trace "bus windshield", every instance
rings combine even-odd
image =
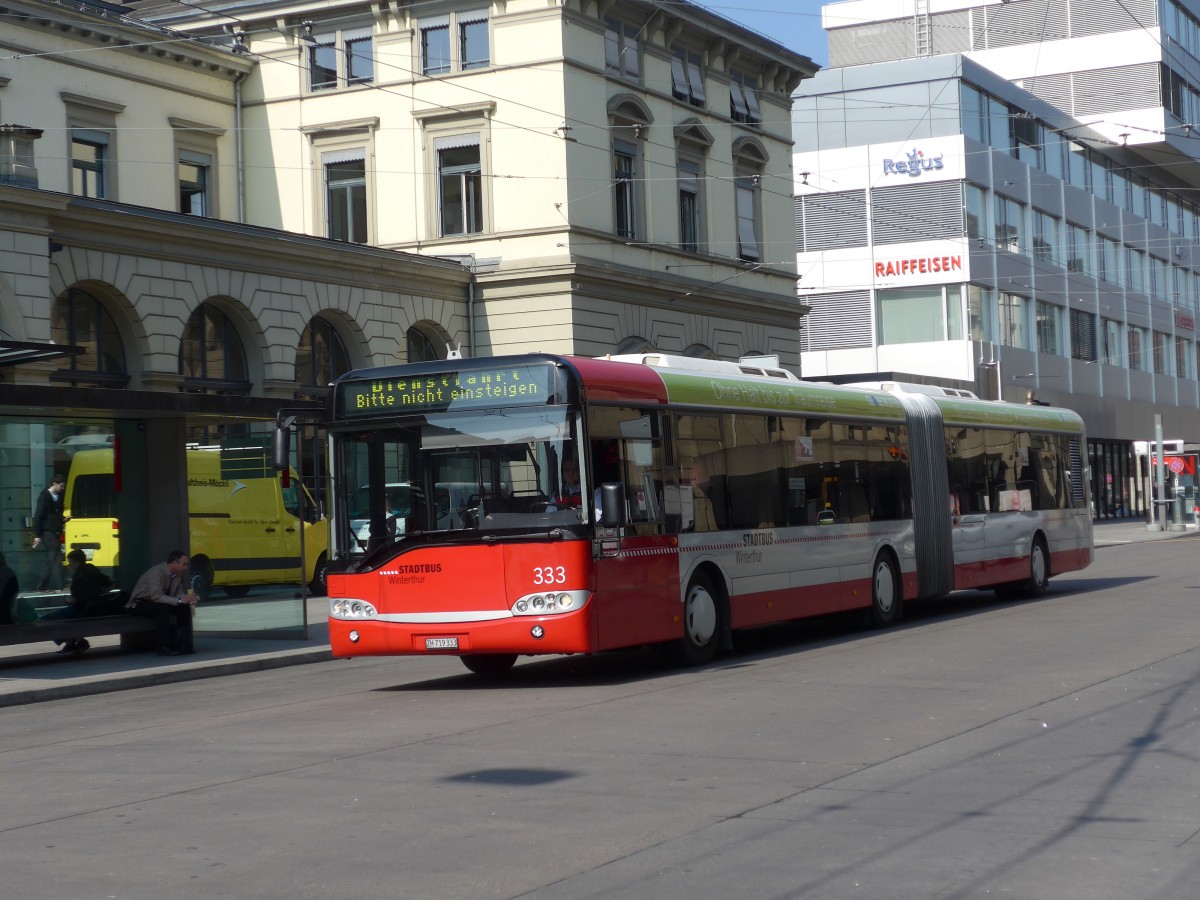
[[[398,424],[335,434],[336,481],[334,558],[362,557],[382,547],[414,540],[464,540],[495,534],[545,533],[549,529],[582,527],[592,515],[579,474],[580,414],[561,406],[464,412],[429,413]]]

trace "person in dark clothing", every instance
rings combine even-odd
[[[63,607],[41,616],[41,620],[58,620],[112,614],[125,611],[119,606],[114,606],[111,600],[112,579],[86,560],[84,552],[76,548],[67,555],[70,595]],[[54,642],[61,645],[59,655],[77,655],[90,648],[90,643],[84,638]]]
[[[135,615],[149,617],[155,620],[159,654],[171,656],[193,653],[192,615],[198,597],[190,587],[184,592],[183,580],[189,570],[189,557],[181,551],[175,549],[168,557],[166,562],[157,564],[143,574],[136,583],[127,606]]]
[[[44,569],[36,589],[43,592],[60,590],[62,586],[61,564],[62,560],[62,535],[66,520],[63,515],[63,495],[65,488],[65,480],[62,475],[55,473],[49,486],[38,495],[32,524],[34,533],[33,547],[41,549],[45,556]]]
[[[15,607],[19,593],[19,586],[17,577],[14,571],[8,566],[4,555],[0,552],[0,625],[16,623]]]
[[[118,614],[124,612],[124,600],[117,602],[120,598],[112,592],[114,584],[112,579],[93,564],[87,561],[83,551],[76,549],[67,554],[68,571],[71,575],[70,582],[70,594],[72,599],[67,602],[74,604],[80,616],[96,616]]]

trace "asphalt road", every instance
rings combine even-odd
[[[1057,579],[1043,600],[1004,604],[982,593],[912,608],[901,628],[863,632],[843,617],[742,635],[738,652],[703,670],[671,671],[650,652],[521,662],[508,680],[486,687],[450,658],[337,661],[0,710],[0,897],[220,898],[882,898],[1196,898],[1200,891],[1200,539],[1191,538],[1104,548],[1091,570]]]

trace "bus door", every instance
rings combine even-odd
[[[594,553],[599,646],[605,647],[664,641],[678,636],[681,624],[672,622],[672,615],[680,616],[679,563],[677,536],[666,531],[668,499],[678,494],[676,477],[666,478],[660,413],[623,408],[593,408],[589,411],[590,455],[590,487],[595,493],[602,484],[617,482],[624,486],[625,514],[621,525],[612,529],[597,526]]]

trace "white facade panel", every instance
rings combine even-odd
[[[879,368],[875,371],[918,373],[929,377],[962,381],[974,381],[976,376],[971,342],[963,340],[885,345],[877,348]]]
[[[798,255],[801,286],[819,286],[822,293],[869,288],[884,289],[925,285],[962,283],[970,280],[969,254],[964,241],[929,241],[923,242],[828,250]]]
[[[970,58],[1008,80],[1017,82],[1021,80],[1100,68],[1105,69],[1160,61],[1164,54],[1159,28],[1143,29],[1132,25],[1130,30],[1042,43],[1034,42],[1012,46],[971,52]]]
[[[918,140],[798,153],[794,155],[793,166],[796,176],[795,193],[800,195],[869,187],[879,187],[920,178],[926,181],[962,180],[965,176],[964,142],[961,134]]]
[[[822,9],[822,24],[825,29],[835,28],[858,24],[907,18],[911,19],[916,11],[916,0],[846,0],[846,2],[826,4]],[[981,7],[995,3],[997,0],[927,0],[922,5],[932,14],[937,14]]]

